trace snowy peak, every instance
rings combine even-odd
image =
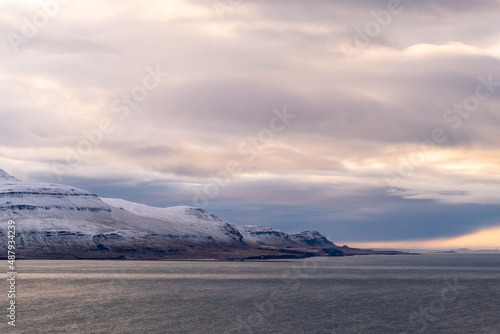
[[[148,206],[148,205],[131,202],[121,199],[101,198],[105,203],[114,207],[126,210],[140,216],[157,219],[176,218],[180,219],[182,217],[184,221],[188,218],[192,218],[194,220],[210,222],[225,222],[222,218],[216,215],[212,214],[201,208],[186,206],[178,206],[162,208]]]
[[[73,187],[63,185],[47,183],[34,183],[22,182],[6,173],[8,177],[0,178],[0,217],[7,219],[14,219],[25,229],[34,233],[57,231],[70,231],[86,233],[92,233],[103,230],[102,223],[111,220],[111,208],[99,199],[95,194]]]
[[[220,222],[224,221],[222,218],[216,215],[212,214],[201,208],[191,207],[185,207],[183,212],[187,215],[193,216],[206,221],[216,221]]]
[[[9,174],[5,171],[2,169],[0,169],[0,182],[4,181],[17,182],[21,182],[20,180],[13,176]]]
[[[290,233],[263,226],[240,225],[229,222],[201,208],[182,206],[159,208],[120,199],[99,198],[96,194],[74,187],[59,184],[23,182],[0,169],[0,220],[14,219],[19,227],[17,238],[21,258],[100,258],[105,259],[116,258],[139,259],[215,259],[292,258],[341,255],[345,250],[339,251],[336,246],[317,232]],[[8,232],[5,228],[0,226],[0,244],[6,247]]]

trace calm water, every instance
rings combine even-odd
[[[370,256],[297,260],[285,262],[186,262],[60,261],[17,261],[17,325],[14,330],[4,322],[0,327],[0,333],[156,333],[216,334],[233,333],[385,333],[439,333],[500,334],[500,255],[456,254],[434,254],[417,256]],[[7,283],[2,294],[6,305]]]

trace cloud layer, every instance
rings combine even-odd
[[[154,205],[199,204],[237,223],[264,224],[289,230],[317,229],[337,241],[382,241],[453,237],[500,224],[500,155],[498,129],[500,125],[500,28],[496,15],[500,1],[354,1],[338,3],[323,0],[271,3],[264,1],[225,1],[223,7],[204,1],[123,1],[111,4],[97,1],[53,1],[39,3],[32,1],[0,1],[0,31],[5,38],[0,43],[0,116],[0,166],[23,179],[71,183],[107,196],[122,197]]]

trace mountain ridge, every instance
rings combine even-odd
[[[0,228],[0,242],[7,248],[7,221],[13,219],[16,223],[16,257],[20,259],[129,259],[152,260],[181,259],[250,259],[301,258],[315,256],[337,256],[363,254],[396,253],[367,251],[337,246],[315,230],[296,233],[290,233],[264,226],[234,224],[201,208],[182,206],[162,208],[153,207],[120,199],[102,198],[91,192],[71,186],[49,183],[26,183],[0,169],[0,217],[5,223]]]

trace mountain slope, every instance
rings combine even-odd
[[[5,221],[0,228],[0,244],[7,245],[7,222],[10,218],[16,222],[16,248],[17,258],[51,258],[146,259],[192,259],[196,258],[215,259],[260,258],[296,258],[320,255],[331,256],[358,254],[359,250],[336,246],[319,233],[310,231],[292,234],[266,227],[233,224],[200,208],[184,207],[156,208],[119,199],[103,199],[87,191],[69,186],[44,183],[24,183],[0,169],[0,221]]]

